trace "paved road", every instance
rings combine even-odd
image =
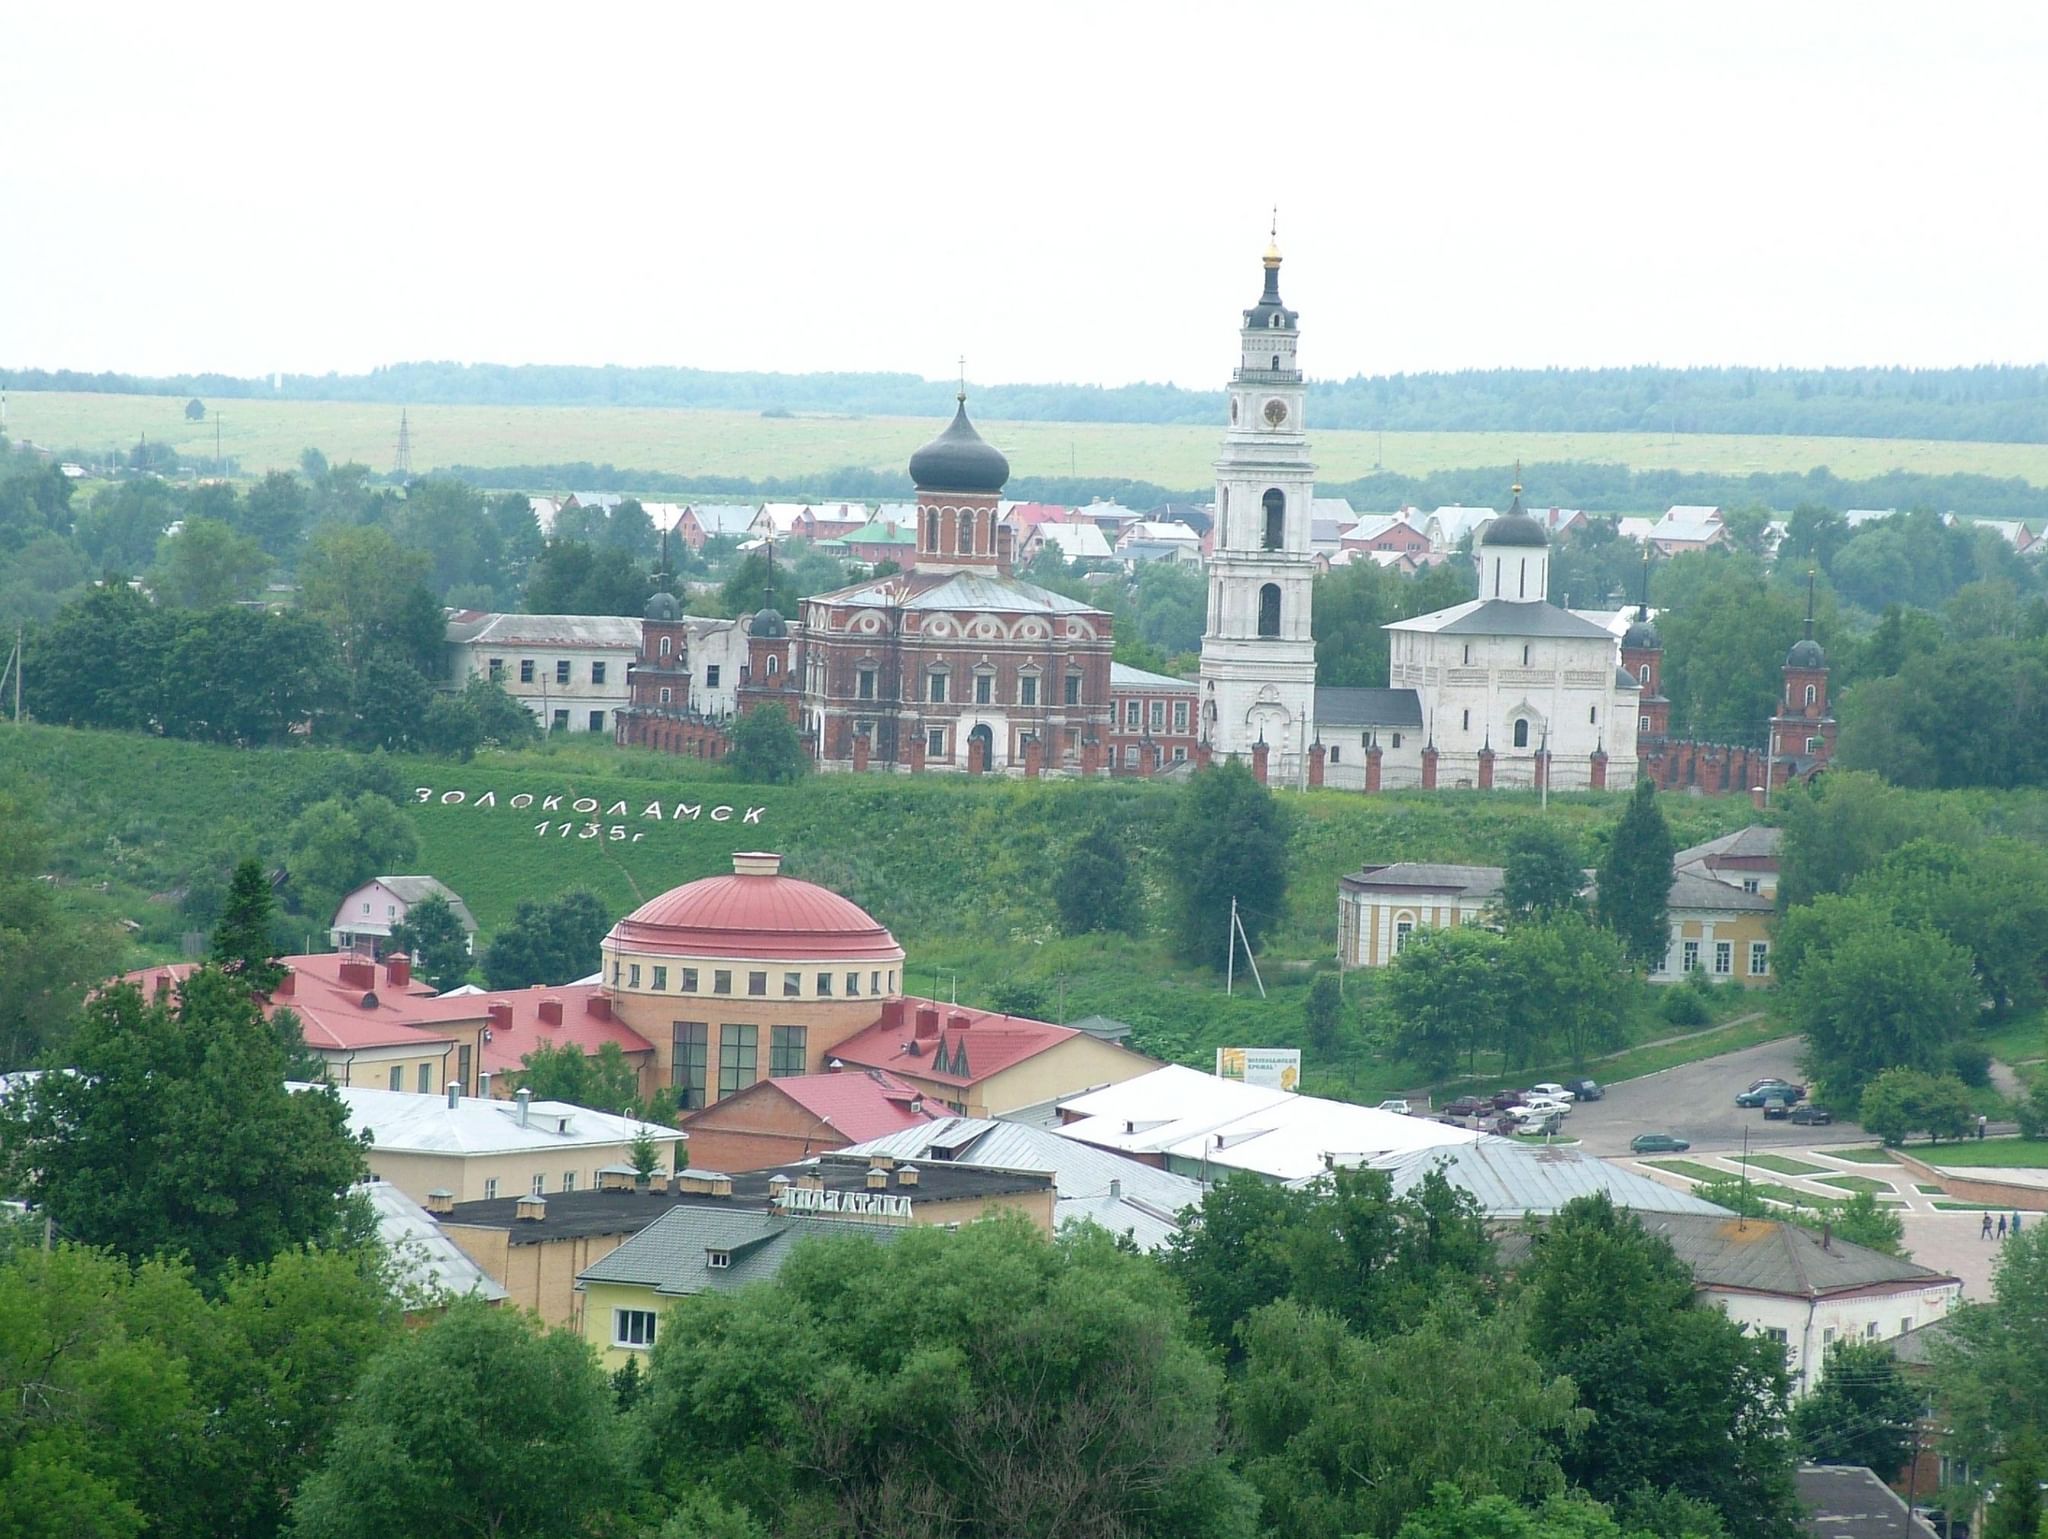
[[[1672,1133],[1689,1140],[1697,1151],[1740,1150],[1746,1127],[1751,1148],[1808,1147],[1864,1139],[1869,1136],[1853,1125],[1810,1127],[1763,1119],[1762,1111],[1734,1107],[1733,1098],[1755,1079],[1771,1075],[1798,1080],[1799,1038],[1790,1037],[1613,1085],[1601,1101],[1574,1108],[1566,1128],[1591,1153],[1605,1155],[1627,1154],[1630,1139],[1643,1132]]]

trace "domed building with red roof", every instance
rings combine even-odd
[[[603,942],[603,989],[613,1016],[653,1046],[642,1070],[644,1094],[672,1086],[685,1112],[713,1106],[762,1081],[851,1069],[883,1070],[941,1107],[967,1115],[994,1115],[1148,1072],[1153,1060],[1077,1029],[904,996],[904,950],[885,926],[845,896],[783,873],[778,853],[744,852],[733,855],[733,871],[684,884],[644,904],[616,923]]]

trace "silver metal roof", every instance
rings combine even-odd
[[[1453,1185],[1472,1194],[1489,1218],[1518,1218],[1526,1214],[1552,1215],[1571,1200],[1605,1191],[1617,1206],[1644,1212],[1671,1212],[1720,1217],[1729,1211],[1698,1197],[1570,1147],[1522,1144],[1489,1136],[1475,1143],[1415,1151],[1383,1157],[1371,1163],[1390,1173],[1396,1194],[1405,1194],[1419,1186],[1430,1171],[1439,1169]]]

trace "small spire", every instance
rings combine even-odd
[[[1812,639],[1814,634],[1815,568],[1809,566],[1808,578],[1807,610],[1804,625],[1804,634],[1807,639]]]
[[[1522,480],[1521,463],[1519,457],[1515,463],[1514,481],[1511,487],[1512,496],[1519,499],[1523,491]]]
[[[958,360],[959,372],[959,383],[956,401],[963,406],[966,398],[965,391],[965,364],[964,355],[960,355]]]
[[[1269,228],[1269,243],[1262,258],[1265,268],[1276,269],[1280,266],[1282,258],[1277,243],[1277,204],[1272,211],[1272,216]]]
[[[1642,547],[1639,587],[1639,601],[1636,619],[1640,622],[1648,621],[1647,606],[1647,591],[1650,551],[1647,539]]]

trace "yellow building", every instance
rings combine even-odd
[[[1700,874],[1695,867],[1676,871],[1667,901],[1670,936],[1668,951],[1649,975],[1651,982],[1677,982],[1696,972],[1704,973],[1715,983],[1737,982],[1747,986],[1765,986],[1771,981],[1775,904],[1769,896]]]
[[[1483,919],[1497,906],[1504,878],[1503,868],[1432,863],[1404,862],[1369,866],[1339,879],[1339,957],[1342,968],[1381,967],[1389,964],[1416,930],[1449,928]]]

